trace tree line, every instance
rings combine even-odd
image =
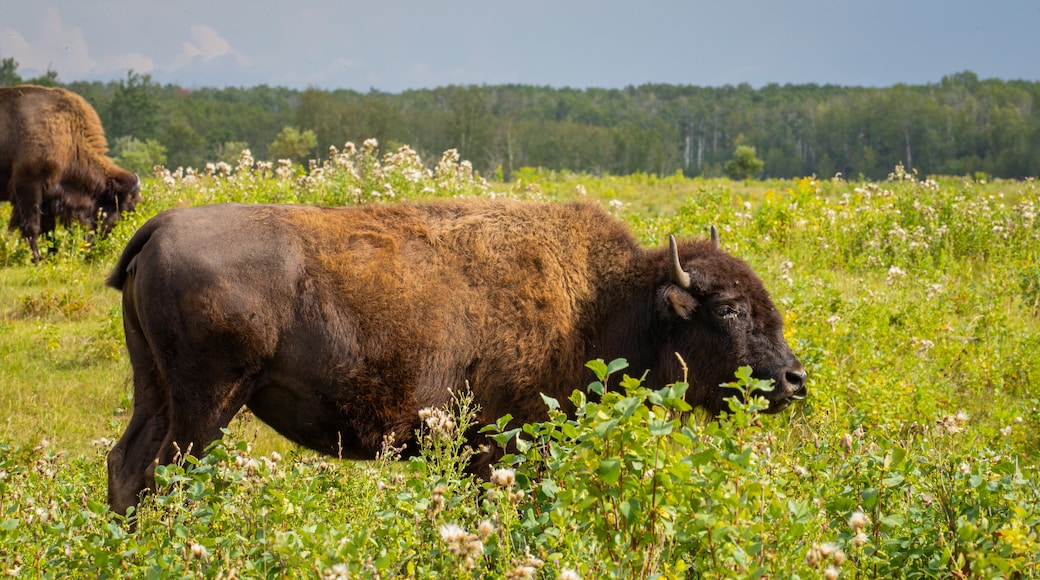
[[[451,86],[394,93],[271,87],[191,89],[154,83],[149,76],[129,71],[125,79],[108,82],[60,82],[52,71],[37,79],[20,79],[14,59],[2,59],[0,84],[27,82],[62,86],[82,95],[98,109],[115,154],[143,151],[145,160],[160,156],[168,167],[198,167],[209,161],[232,161],[247,146],[256,158],[324,159],[330,148],[375,137],[384,151],[407,143],[431,163],[445,150],[456,149],[484,175],[509,179],[513,170],[527,166],[601,174],[682,174],[707,177],[724,175],[738,148],[751,149],[763,163],[756,176],[785,178],[809,175],[878,179],[886,177],[898,163],[920,174],[986,175],[1019,179],[1040,173],[1040,82],[984,79],[969,71],[948,75],[938,83],[871,88],[813,84],[709,87],[649,84],[618,89],[578,89],[519,85]]]

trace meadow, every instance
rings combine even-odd
[[[45,263],[33,266],[26,246],[14,232],[0,236],[0,571],[23,578],[597,578],[1040,578],[1040,386],[1040,187],[1035,180],[984,183],[957,177],[926,178],[896,167],[888,179],[874,182],[816,178],[747,182],[638,174],[622,178],[522,169],[511,183],[488,183],[451,150],[429,169],[407,147],[384,153],[371,141],[331,152],[329,160],[308,167],[256,162],[245,152],[237,165],[211,164],[196,170],[159,171],[144,183],[146,200],[108,236],[88,245],[81,227],[58,230]],[[451,407],[427,412],[419,457],[397,462],[391,441],[381,459],[357,463],[319,456],[295,447],[243,412],[207,456],[158,469],[161,490],[141,503],[136,530],[106,508],[105,455],[130,418],[130,368],[122,341],[119,295],[102,282],[135,227],[166,208],[230,201],[348,205],[458,195],[557,201],[586,197],[602,201],[647,244],[663,244],[668,234],[702,236],[715,223],[725,249],[752,264],[785,315],[787,339],[809,373],[809,398],[780,415],[763,415],[754,391],[769,387],[740,369],[732,384],[750,395],[717,421],[688,409],[682,383],[654,392],[626,374],[624,361],[590,361],[590,385],[575,385],[576,416],[562,415],[548,399],[549,420],[520,428],[502,421],[484,429],[497,444],[518,443],[486,483],[463,474],[466,452],[461,436],[474,412],[463,391]]]

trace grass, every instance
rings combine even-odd
[[[1040,577],[1040,493],[1036,468],[1040,438],[1040,229],[1036,220],[1040,194],[1037,181],[980,183],[958,178],[921,179],[896,168],[889,180],[877,183],[806,179],[753,183],[651,176],[603,177],[523,170],[511,184],[487,184],[451,153],[428,171],[406,150],[382,155],[370,144],[345,151],[306,174],[251,163],[147,180],[147,201],[106,239],[85,247],[82,230],[59,230],[47,262],[34,267],[17,235],[0,236],[0,484],[0,569],[25,577],[347,577],[683,577]],[[505,459],[510,485],[474,482],[460,471],[458,435],[429,433],[423,457],[407,462],[335,462],[295,448],[243,413],[211,456],[163,470],[170,487],[142,504],[139,529],[132,533],[104,507],[104,452],[127,422],[129,366],[123,349],[118,293],[102,283],[128,236],[150,216],[169,207],[226,201],[352,204],[446,195],[489,195],[560,201],[584,195],[605,201],[648,244],[661,244],[669,232],[698,237],[716,223],[726,249],[752,263],[785,315],[787,338],[809,372],[810,399],[779,416],[761,416],[753,399],[717,422],[686,412],[675,390],[655,394],[622,374],[619,363],[594,367],[615,390],[598,403],[584,399],[585,385],[575,385],[576,417],[558,415],[523,430],[490,429],[500,441],[520,438],[520,452]],[[763,387],[737,375],[735,384],[748,391]],[[466,421],[463,400],[449,411]]]

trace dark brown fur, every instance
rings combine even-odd
[[[140,199],[139,182],[135,175],[117,166],[106,156],[107,144],[97,112],[79,95],[63,89],[27,86],[0,87],[0,201],[10,201],[13,207],[9,227],[20,231],[29,243],[35,261],[39,261],[38,237],[54,230],[58,222],[78,221],[95,230],[100,215],[102,233],[106,233],[119,218],[122,211],[132,211]]]
[[[782,337],[782,319],[749,266],[705,241],[680,244],[681,261],[694,283],[688,292],[671,282],[667,250],[641,248],[623,225],[593,203],[539,204],[471,199],[338,209],[297,206],[220,205],[167,211],[150,220],[133,236],[107,284],[122,291],[126,338],[134,373],[134,413],[127,430],[109,456],[109,503],[121,514],[154,484],[154,464],[171,462],[177,449],[201,452],[243,406],[291,440],[320,451],[349,458],[372,458],[390,433],[410,445],[422,408],[442,405],[469,383],[483,425],[509,413],[517,425],[545,417],[541,392],[565,402],[571,391],[593,380],[585,361],[627,357],[632,374],[648,372],[649,385],[660,386],[684,378],[674,353],[679,352],[690,366],[688,401],[716,414],[723,408],[724,384],[740,365],[752,365],[757,375],[777,381],[770,398],[774,412],[804,395],[804,371]]]

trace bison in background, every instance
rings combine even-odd
[[[762,283],[746,263],[721,251],[716,240],[673,242],[670,248],[643,249],[623,224],[593,203],[541,204],[475,199],[459,199],[424,203],[379,204],[356,208],[230,204],[168,210],[151,219],[132,237],[107,283],[123,292],[124,328],[133,371],[134,410],[126,431],[108,455],[108,500],[114,512],[125,513],[147,489],[155,490],[154,466],[171,462],[180,451],[202,452],[243,406],[290,440],[324,453],[347,458],[373,458],[391,433],[397,442],[412,443],[422,408],[445,405],[452,389],[471,388],[482,425],[509,413],[518,424],[545,419],[547,412],[540,392],[566,403],[569,393],[593,380],[586,361],[625,357],[637,376],[647,369],[647,386],[661,387],[684,377],[676,352],[689,364],[687,402],[718,414],[732,392],[721,387],[742,364],[752,366],[755,377],[774,380],[769,410],[776,413],[806,395],[805,371],[784,340],[781,318]],[[476,460],[478,469],[496,459],[490,452]]]
[[[18,229],[29,244],[35,263],[40,261],[38,237],[54,230],[58,221],[66,225],[75,219],[93,230],[97,230],[99,218],[101,234],[107,233],[119,218],[122,211],[132,211],[141,198],[138,176],[117,166],[106,155],[108,147],[97,112],[81,96],[63,89],[27,86],[0,87],[0,201],[7,200],[13,203],[9,229]]]

